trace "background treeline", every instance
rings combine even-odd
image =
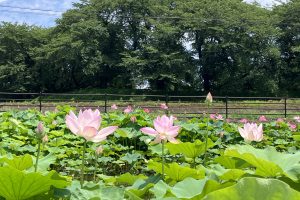
[[[0,24],[0,91],[26,92],[31,91],[57,92],[68,91],[85,88],[105,88],[131,89],[148,84],[151,90],[173,93],[190,93],[205,94],[208,90],[218,95],[245,96],[300,96],[300,0],[293,0],[273,8],[272,10],[244,3],[240,0],[100,0],[83,0],[64,14],[55,27],[45,28],[7,23]]]

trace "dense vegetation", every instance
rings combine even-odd
[[[290,119],[278,119],[274,121],[267,121],[264,117],[260,117],[260,132],[241,130],[243,126],[252,126],[244,119],[237,123],[227,123],[221,116],[196,118],[186,121],[174,119],[174,123],[158,124],[152,121],[158,116],[164,113],[154,113],[138,108],[123,112],[116,107],[108,113],[103,114],[99,121],[89,121],[90,115],[78,118],[83,124],[97,126],[101,123],[101,131],[110,126],[118,126],[117,130],[102,141],[93,143],[95,137],[86,132],[77,132],[76,127],[70,128],[70,118],[65,116],[72,110],[69,106],[58,107],[56,111],[41,113],[35,110],[0,112],[0,199],[29,200],[51,200],[58,199],[85,200],[108,199],[120,200],[163,199],[167,200],[190,199],[194,200],[209,199],[241,200],[262,199],[279,199],[296,200],[300,198],[300,117],[296,116]],[[143,134],[152,130],[153,126],[158,133],[161,125],[169,127],[165,134],[175,131],[168,139],[154,145],[154,136]],[[83,176],[81,187],[79,180]]]
[[[6,23],[0,24],[0,90],[21,92],[28,91],[46,91],[51,92],[68,91],[81,88],[131,88],[148,83],[151,89],[165,92],[196,91],[211,91],[219,95],[282,95],[297,96],[300,88],[300,40],[299,36],[300,22],[300,0],[292,0],[285,4],[280,5],[270,10],[238,0],[166,0],[162,1],[152,0],[142,0],[138,1],[128,0],[83,0],[64,14],[55,27],[49,28],[44,28]]]

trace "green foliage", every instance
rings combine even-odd
[[[256,168],[256,174],[261,176],[268,177],[288,176],[291,180],[298,181],[300,177],[297,175],[300,170],[300,153],[290,154],[277,152],[274,147],[269,147],[265,149],[256,149],[251,146],[241,146],[233,147],[226,149],[224,155],[227,156],[237,158],[244,160]]]
[[[188,177],[196,178],[199,179],[204,178],[205,174],[205,173],[204,169],[193,169],[189,167],[181,166],[179,164],[175,163],[169,163],[165,165],[165,172],[166,176],[170,178],[175,181],[179,181],[183,180]],[[160,174],[162,173],[161,168],[161,163],[150,161],[148,165],[148,168],[153,170]]]
[[[66,179],[61,177],[54,171],[49,172],[47,175],[42,175],[39,173],[31,172],[33,173],[26,173],[19,170],[11,166],[6,167],[0,167],[0,196],[1,196],[7,199],[11,199],[20,200],[27,199],[34,196],[48,192],[52,186],[58,188],[62,188],[66,187],[69,183]]]
[[[23,156],[14,156],[14,158],[13,159],[9,159],[5,157],[0,160],[0,162],[4,162],[9,166],[18,170],[22,171],[29,168],[33,166],[33,162],[31,156],[27,154]]]
[[[299,185],[300,171],[300,157],[299,152],[300,144],[295,138],[299,133],[299,123],[293,132],[288,125],[292,118],[279,123],[275,122],[264,122],[264,141],[245,144],[237,129],[242,124],[230,123],[203,118],[181,121],[175,120],[176,125],[181,126],[180,132],[176,138],[182,142],[178,144],[166,143],[164,173],[164,182],[161,178],[162,168],[161,158],[162,144],[151,145],[152,137],[142,134],[140,128],[146,126],[150,126],[155,116],[138,109],[129,114],[124,114],[118,111],[106,113],[102,117],[101,126],[117,125],[121,128],[100,144],[88,143],[85,164],[85,183],[82,189],[79,182],[79,170],[81,163],[83,140],[68,130],[65,123],[65,115],[72,109],[68,106],[58,108],[55,112],[49,111],[43,114],[34,110],[1,112],[0,117],[0,199],[43,199],[47,200],[60,199],[160,199],[220,199],[225,193],[232,194],[228,197],[246,198],[258,194],[264,199],[281,198],[279,192],[286,193],[288,197],[297,199],[300,191]],[[35,129],[39,121],[43,121],[49,141],[41,146],[41,153],[37,173],[32,172],[35,161],[37,145]],[[204,143],[201,141],[207,128],[209,132],[207,161],[204,168],[203,161]],[[95,151],[99,146],[103,146],[103,152],[99,155],[95,155]],[[131,116],[136,116],[137,122],[130,121]],[[225,133],[220,137],[219,132]]]
[[[53,92],[77,90],[83,88],[105,88],[132,89],[148,86],[152,90],[171,93],[209,91],[222,95],[282,95],[298,96],[299,87],[299,40],[298,36],[299,22],[299,0],[294,0],[278,6],[272,10],[238,0],[189,0],[159,1],[151,0],[143,1],[121,0],[101,1],[83,0],[73,5],[73,9],[66,11],[55,27],[46,29],[32,26],[4,23],[0,25],[0,89],[4,91],[22,92],[27,91],[49,91]]]
[[[168,143],[166,146],[171,154],[178,154],[182,153],[185,156],[189,158],[195,158],[205,153],[205,142],[201,142],[200,140],[197,140],[192,143],[190,142],[186,142],[178,144],[176,144]],[[208,139],[207,148],[210,148],[214,146],[215,145],[211,139]]]
[[[124,198],[124,190],[120,188],[114,187],[106,187],[102,185],[90,183],[85,184],[83,188],[80,187],[80,183],[78,181],[74,181],[72,185],[69,188],[70,191],[72,195],[71,194],[71,199],[78,200],[109,200],[113,199],[118,200],[123,200]]]
[[[295,200],[300,198],[300,193],[292,189],[285,183],[276,179],[267,179],[248,177],[249,178],[244,178],[239,181],[234,185],[211,193],[206,196],[203,200],[223,199],[225,200],[229,199],[240,200],[244,199],[248,200],[257,199],[264,199],[268,200],[275,199],[291,200]]]

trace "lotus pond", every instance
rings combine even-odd
[[[246,119],[231,122],[217,115],[195,118],[188,120],[179,120],[173,117],[167,118],[174,124],[169,124],[170,130],[159,130],[159,125],[155,124],[158,116],[163,116],[164,112],[154,113],[138,108],[126,113],[116,110],[106,113],[101,113],[101,128],[107,131],[109,127],[119,127],[112,133],[97,132],[104,135],[95,140],[91,127],[80,131],[85,132],[86,136],[73,132],[80,130],[70,128],[70,124],[66,125],[66,116],[70,115],[71,107],[63,105],[52,112],[41,113],[35,110],[0,112],[0,199],[15,200],[29,199],[33,200],[62,199],[94,200],[145,199],[163,199],[167,200],[186,199],[198,200],[223,199],[245,200],[260,199],[281,199],[296,200],[300,199],[300,127],[299,118],[269,120],[269,119],[252,120],[256,127],[249,136],[247,132]],[[166,131],[166,135],[158,134],[162,131]],[[260,127],[261,123],[262,132],[260,136]],[[164,122],[166,118],[161,117]]]

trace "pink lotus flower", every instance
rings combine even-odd
[[[85,138],[87,141],[98,142],[105,140],[107,136],[113,133],[118,127],[116,126],[110,126],[102,129],[98,132],[99,127],[100,129],[101,120],[100,111],[96,109],[95,111],[88,109],[89,110],[84,110],[83,112],[80,110],[78,117],[71,111],[70,111],[69,115],[66,116],[66,122],[67,126],[71,131],[74,134]]]
[[[161,103],[163,104],[160,104],[160,108],[164,110],[167,110],[168,108],[168,107],[165,103]]]
[[[215,116],[215,119],[218,120],[223,120],[223,116],[219,114]]]
[[[245,118],[243,118],[238,121],[241,123],[247,123],[249,121]]]
[[[155,129],[148,127],[141,128],[140,130],[145,134],[156,137],[154,141],[154,143],[159,143],[163,140],[164,141],[170,141],[170,142],[175,144],[180,143],[174,138],[178,135],[180,127],[178,126],[174,126],[173,124],[173,120],[174,120],[173,116],[168,117],[165,115],[161,116],[163,117],[158,116],[154,121],[154,127]]]
[[[215,114],[210,114],[210,119],[215,119],[216,115],[215,117]]]
[[[300,116],[295,116],[293,119],[299,123],[300,123]]]
[[[117,110],[118,108],[116,104],[113,104],[111,107],[112,110]]]
[[[131,116],[130,119],[131,122],[135,123],[137,120],[136,116]]]
[[[262,116],[259,117],[259,121],[262,122],[267,122],[268,121],[266,117],[262,115]]]
[[[291,131],[296,131],[297,127],[297,125],[289,122],[288,124]]]
[[[284,119],[280,118],[279,117],[276,121],[276,123],[280,123],[284,122]]]
[[[127,114],[132,112],[133,111],[132,106],[127,106],[126,110],[125,108],[123,112]]]
[[[263,130],[262,125],[261,123],[258,127],[256,123],[246,123],[245,125],[244,123],[244,128],[238,128],[240,135],[247,141],[256,141],[258,142],[262,140],[263,138]]]
[[[143,109],[145,113],[150,113],[150,109],[146,108]]]
[[[210,118],[216,120],[223,120],[224,119],[222,115],[218,114],[210,114]]]

